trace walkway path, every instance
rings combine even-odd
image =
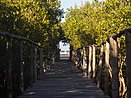
[[[97,88],[95,83],[94,83],[89,79],[85,78],[81,72],[75,68],[71,62],[65,61],[61,61],[63,62],[58,62],[54,65],[53,65],[51,70],[44,75],[43,75],[41,79],[34,83],[33,87],[32,88],[28,88],[22,95],[17,98],[109,98],[109,97],[104,95],[104,94],[101,90]]]

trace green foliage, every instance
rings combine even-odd
[[[52,48],[59,40],[59,37],[61,32],[59,32],[61,18],[63,13],[63,10],[60,9],[60,4],[59,0],[18,0],[20,1],[14,0],[4,0],[0,1],[0,31],[4,31],[18,35],[24,36],[40,44],[41,45],[46,46],[46,48]],[[56,40],[57,38],[58,40]]]
[[[106,2],[99,2],[96,0],[91,4],[88,1],[83,7],[82,5],[79,9],[78,7],[73,8],[69,8],[66,17],[66,22],[63,23],[63,28],[65,32],[65,36],[69,39],[71,40],[71,44],[73,45],[75,49],[77,49],[82,46],[85,46],[93,44],[99,44],[109,36],[113,35],[114,33],[118,33],[119,31],[130,27],[131,25],[131,10],[130,1],[116,0],[106,0]]]

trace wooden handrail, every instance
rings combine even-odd
[[[88,55],[89,56],[87,62],[88,63],[83,65],[86,65],[87,65],[87,72],[84,71],[86,70],[86,69],[83,70],[85,74],[86,73],[87,73],[87,77],[92,78],[94,78],[90,76],[93,76],[93,70],[95,69],[91,69],[94,67],[94,63],[93,65],[95,59],[91,58],[93,57],[92,54],[94,55],[95,53],[91,50],[95,49],[92,47],[101,47],[100,55],[100,59],[99,64],[96,64],[95,70],[96,72],[98,71],[98,77],[97,74],[94,76],[99,78],[96,79],[97,83],[97,86],[100,87],[103,83],[103,81],[101,81],[102,75],[102,68],[104,67],[105,83],[104,87],[103,87],[106,94],[109,94],[109,84],[110,84],[111,87],[110,88],[112,88],[112,98],[119,98],[119,83],[120,79],[118,75],[119,75],[118,54],[118,48],[117,50],[118,44],[117,39],[124,35],[126,39],[125,41],[126,47],[126,52],[127,60],[126,58],[127,72],[127,88],[127,94],[128,98],[131,98],[131,80],[129,75],[131,74],[131,66],[130,68],[131,60],[131,28],[120,31],[118,34],[114,34],[113,36],[109,36],[106,40],[101,43],[102,44],[96,45],[97,44],[87,46],[83,48],[83,47],[79,49],[83,51],[84,48],[86,48],[88,54],[81,54],[82,56],[77,58],[85,58],[84,56]],[[125,89],[123,91],[123,95],[120,96],[122,96],[124,95],[126,87],[124,87]],[[106,49],[103,49],[103,46],[106,45]],[[109,81],[110,77],[112,83],[109,83]],[[124,82],[124,80],[121,80],[123,84]],[[105,56],[104,54],[103,52],[105,52]],[[105,61],[102,60],[105,59]],[[102,63],[106,62],[105,63],[105,64]],[[125,78],[120,78],[123,79]],[[80,63],[76,63],[78,64]],[[80,65],[76,65],[78,66]],[[82,67],[84,66],[80,66]],[[82,69],[84,68],[80,68]],[[122,75],[121,77],[123,77]],[[126,83],[125,84],[122,85],[125,85]],[[103,67],[102,66],[103,64]]]
[[[7,96],[5,97],[10,98],[16,97],[17,96],[13,96],[15,92],[16,93],[17,95],[17,92],[19,93],[20,92],[22,93],[26,88],[25,86],[25,82],[27,85],[27,80],[23,79],[26,77],[29,77],[29,85],[27,86],[31,86],[33,82],[37,80],[37,79],[41,77],[40,76],[42,71],[44,61],[43,60],[43,51],[44,47],[39,45],[33,41],[25,37],[19,36],[5,32],[0,32],[0,36],[2,36],[6,39],[4,40],[5,46],[2,47],[5,47],[6,51],[5,50],[6,57],[5,55],[7,69],[4,70],[8,73],[6,74],[7,80],[5,79],[4,81],[6,80],[7,82],[6,86],[7,86],[6,94]],[[13,81],[17,81],[15,80],[13,80],[13,59],[15,58],[19,59],[19,72],[17,74],[21,77],[18,79],[20,84],[19,89],[21,91],[18,91],[16,92],[13,91]],[[27,48],[32,48],[28,50],[28,56],[29,60],[28,61],[30,65],[25,65],[28,66],[29,66],[28,69],[30,71],[29,74],[25,72],[24,63],[25,62],[24,59],[24,52],[25,52],[24,50],[25,46],[27,50]],[[16,54],[19,54],[19,57],[12,57],[14,56],[12,50],[13,52],[13,46],[17,46],[13,44],[13,40],[19,41],[18,42],[19,49],[18,47],[19,52]],[[26,47],[25,44],[22,42],[26,42],[28,43]],[[38,65],[40,69],[41,67],[41,69],[38,70]],[[38,64],[39,61],[39,66]],[[1,94],[0,97],[2,96]],[[39,75],[37,74],[39,73]]]
[[[44,47],[39,45],[35,42],[25,37],[19,36],[5,32],[1,32],[0,30],[0,35],[3,36],[5,36],[10,37],[14,39],[26,41],[33,44],[34,45],[35,45],[42,48],[43,47],[44,49]]]

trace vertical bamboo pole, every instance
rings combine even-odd
[[[109,65],[110,67],[109,62],[109,44],[106,40],[106,44],[105,57],[105,94],[108,95],[109,93]]]
[[[33,79],[34,79],[33,76],[33,45],[34,44],[30,43],[31,50],[30,51],[30,84],[32,87]]]
[[[82,48],[80,51],[80,53],[81,57],[80,55],[81,63],[81,67],[84,73],[83,62],[83,55],[84,53]]]
[[[89,56],[88,69],[88,78],[91,78],[91,61],[92,57],[91,59],[92,53],[92,48],[93,47],[89,46]]]
[[[126,58],[127,72],[127,98],[131,98],[131,75],[130,77],[131,73],[131,32],[126,32]]]
[[[69,60],[72,61],[72,57],[73,47],[74,46],[70,45],[70,55]]]
[[[20,47],[19,45],[20,51],[20,87],[22,93],[24,90],[24,80],[23,67],[23,47],[22,40],[20,40]]]
[[[95,51],[95,47],[96,46],[92,45],[92,75],[94,80],[95,78],[95,73],[96,65],[94,64],[96,64]]]
[[[102,69],[102,65],[103,55],[103,49],[104,49],[103,45],[101,45],[100,56],[100,58],[98,66],[98,76],[97,87],[100,88],[101,82]]]
[[[112,68],[112,98],[119,98],[119,89],[118,82],[119,84],[118,75],[118,60],[117,47],[117,41],[112,38],[112,37],[109,38],[110,48],[110,64]]]
[[[12,79],[12,38],[8,37],[7,36],[6,48],[6,52],[7,56],[6,54],[7,64],[7,94],[8,96],[6,97],[11,98],[12,98],[13,89],[12,86],[13,88]]]
[[[84,73],[84,77],[87,77],[87,64],[86,51],[84,46],[83,48],[83,67]],[[80,57],[79,58],[80,60]]]
[[[37,48],[38,47],[34,46],[34,81],[38,80],[37,79]]]
[[[122,57],[121,48],[120,50],[121,44],[120,39],[117,39],[118,49],[118,62],[119,72],[118,70],[119,74],[118,72],[119,84],[119,96],[123,98],[126,91],[126,88],[125,79],[124,79],[122,70],[123,64],[125,60],[126,56],[124,58]],[[122,59],[123,59],[123,60],[122,61]]]
[[[41,77],[43,69],[44,69],[44,68],[43,64],[44,66],[43,61],[43,48],[41,46],[40,51],[40,77]]]

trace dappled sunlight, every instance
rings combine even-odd
[[[94,98],[92,97],[97,98],[97,96],[100,96],[100,98],[104,96],[104,94],[101,90],[96,87],[95,83],[91,83],[93,82],[91,80],[87,78],[83,78],[83,74],[82,72],[78,72],[78,69],[74,68],[76,67],[72,65],[74,64],[69,62],[69,63],[65,61],[65,63],[63,60],[63,63],[61,62],[54,63],[57,65],[53,65],[52,68],[53,70],[50,71],[46,73],[47,74],[42,76],[45,78],[43,78],[33,85],[34,86],[25,92],[24,96],[31,96],[29,97],[38,96],[46,96],[56,98],[62,97],[63,98],[76,98],[80,96],[82,96],[86,98],[88,96],[92,96],[90,97]],[[109,98],[108,96],[107,98]]]
[[[65,92],[69,93],[72,93],[81,92],[78,90],[70,90]]]
[[[36,92],[30,92],[26,95],[32,95],[36,94]]]

